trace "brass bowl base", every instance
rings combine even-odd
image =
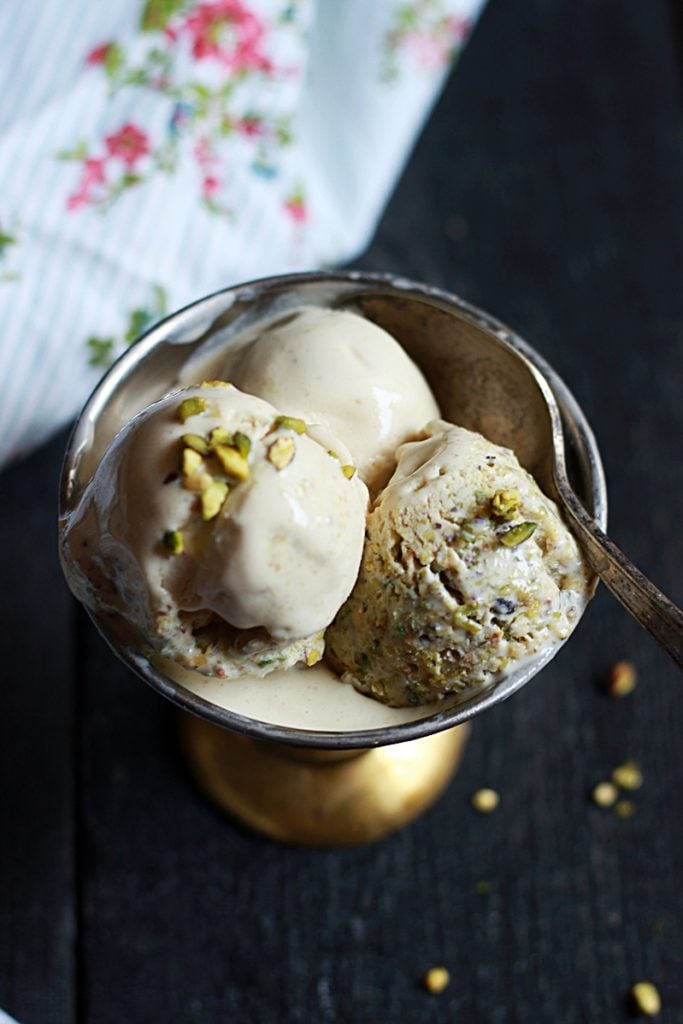
[[[225,730],[181,711],[179,722],[181,745],[191,772],[200,787],[217,806],[253,829],[279,841],[314,846],[349,846],[377,840],[413,820],[437,799],[453,775],[461,758],[469,726],[462,725],[417,740],[360,751],[326,751],[287,747],[253,739]]]

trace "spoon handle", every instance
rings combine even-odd
[[[563,504],[577,535],[588,562],[613,594],[639,623],[659,642],[682,670],[683,668],[683,611],[650,582],[597,525],[583,507],[576,496],[564,481],[556,478],[556,482]]]

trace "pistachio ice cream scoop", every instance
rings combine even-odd
[[[244,390],[261,397],[290,414],[327,428],[347,446],[362,479],[373,495],[385,484],[395,467],[396,446],[416,436],[425,423],[441,415],[433,395],[420,370],[394,338],[376,324],[353,312],[306,306],[277,319],[216,364],[215,375],[231,381]]]
[[[115,438],[63,532],[62,553],[66,573],[77,596],[92,609],[117,613],[140,632],[152,649],[206,675],[233,677],[247,673],[260,675],[299,663],[313,664],[322,657],[324,631],[351,590],[357,574],[363,544],[367,493],[342,442],[277,411],[271,404],[216,381],[175,392],[138,414]]]
[[[438,420],[427,425],[421,439],[400,447],[396,472],[377,500],[368,518],[366,544],[357,583],[326,635],[327,653],[333,667],[361,691],[393,706],[429,703],[457,691],[467,695],[500,680],[524,659],[566,639],[577,622],[588,595],[588,582],[577,544],[555,508],[510,450],[492,444],[482,436]]]

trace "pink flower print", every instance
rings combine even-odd
[[[119,157],[128,168],[133,168],[139,160],[150,152],[150,148],[148,136],[133,124],[127,123],[120,128],[117,132],[104,138],[109,155]]]
[[[307,222],[309,214],[303,193],[300,189],[291,194],[284,202],[284,209],[295,223],[299,224],[303,224]]]
[[[82,180],[84,185],[90,186],[94,184],[99,184],[105,182],[106,172],[105,174],[106,163],[105,158],[88,158],[84,160],[83,169],[83,176]]]
[[[105,62],[112,45],[111,43],[105,43],[95,48],[89,52],[86,58],[86,65],[95,66],[106,63]]]
[[[221,184],[220,180],[214,176],[208,175],[203,178],[202,185],[202,190],[204,199],[209,200],[213,199],[216,195],[220,188]]]
[[[258,117],[252,115],[244,117],[236,123],[234,127],[243,135],[249,138],[261,136],[264,134],[264,128],[262,120]]]
[[[265,33],[263,22],[239,0],[209,0],[209,2],[201,3],[189,14],[182,27],[191,35],[193,56],[198,60],[212,58],[234,71],[253,69],[272,72],[273,66],[262,50]]]

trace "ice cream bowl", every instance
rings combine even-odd
[[[559,645],[544,650],[493,686],[465,699],[453,697],[425,707],[391,708],[365,697],[320,666],[273,674],[262,679],[210,680],[160,657],[122,618],[88,609],[99,631],[125,664],[181,709],[180,728],[183,750],[199,786],[224,809],[273,838],[315,845],[342,845],[376,839],[410,821],[440,794],[458,765],[470,719],[531,681],[557,652]],[[602,528],[606,522],[606,491],[598,448],[585,417],[563,381],[531,346],[495,319],[445,291],[392,276],[353,272],[290,274],[219,291],[170,316],[147,333],[118,360],[91,395],[76,424],[67,449],[61,484],[60,521],[67,522],[112,438],[135,414],[182,383],[206,379],[216,355],[257,325],[304,305],[354,309],[392,333],[425,374],[447,419],[512,449],[550,497],[554,493],[552,450],[548,443],[548,410],[537,380],[550,388],[561,413],[569,480],[587,511]]]

